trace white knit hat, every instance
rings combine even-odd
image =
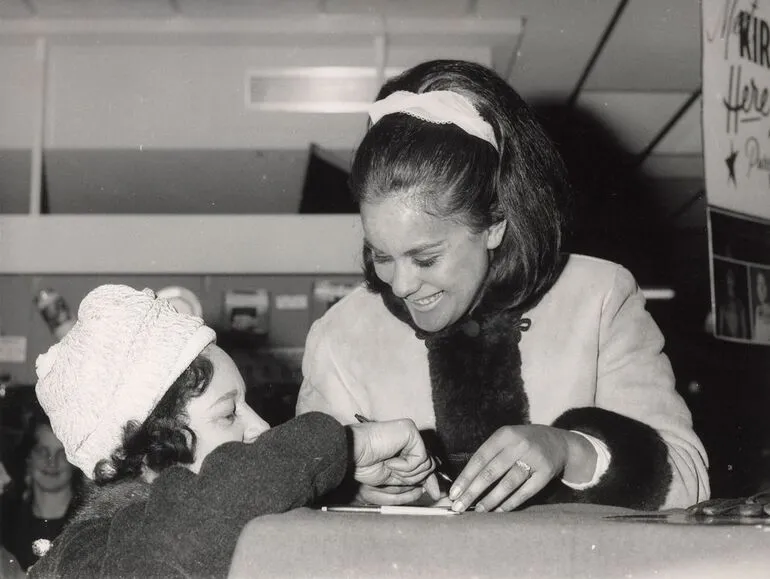
[[[215,334],[200,318],[177,312],[167,300],[157,298],[152,290],[139,291],[124,285],[103,285],[90,292],[80,304],[77,322],[60,342],[38,357],[36,363],[37,378],[36,391],[39,402],[50,418],[52,429],[63,445],[69,461],[78,467],[91,479],[97,461],[107,458],[121,444],[124,425],[131,420],[143,422],[173,383],[204,348],[215,340]]]

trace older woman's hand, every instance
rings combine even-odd
[[[413,502],[418,499],[426,492],[434,499],[438,499],[440,495],[437,481],[433,471],[435,467],[427,452],[419,431],[411,419],[401,419],[389,421],[352,424],[348,426],[353,442],[353,459],[355,463],[354,477],[361,485],[359,492],[359,499],[377,504],[389,505]]]
[[[511,511],[532,497],[556,476],[566,472],[568,479],[574,482],[582,482],[590,480],[596,464],[596,453],[590,443],[580,436],[568,431],[544,425],[502,426],[481,445],[452,485],[449,496],[452,501],[452,509],[459,512],[464,511],[486,492],[475,508],[476,512],[491,511]]]

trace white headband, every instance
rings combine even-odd
[[[460,94],[450,91],[431,91],[419,94],[406,91],[396,91],[385,98],[375,102],[369,106],[369,115],[374,125],[384,116],[395,113],[404,113],[431,123],[444,124],[454,124],[467,133],[491,144],[495,149],[499,151],[492,126],[483,119],[469,99]]]

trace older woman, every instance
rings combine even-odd
[[[402,422],[362,425],[346,429],[329,416],[314,412],[271,429],[246,403],[244,382],[231,358],[214,343],[215,333],[198,318],[176,312],[166,300],[156,298],[150,290],[140,292],[126,286],[107,285],[93,290],[81,303],[78,321],[62,341],[38,359],[36,393],[71,461],[97,483],[86,506],[58,538],[47,555],[31,568],[31,577],[226,577],[235,544],[244,525],[254,517],[304,506],[341,483],[350,465],[356,479],[370,484],[426,484],[435,488],[431,464],[415,426]]]

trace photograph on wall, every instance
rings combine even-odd
[[[752,341],[764,344],[770,344],[770,297],[769,293],[770,275],[770,267],[753,267],[749,269],[750,278],[751,300],[751,317]]]
[[[714,333],[717,338],[765,344],[762,318],[757,326],[755,309],[767,299],[762,287],[764,275],[758,275],[770,267],[770,0],[702,0],[702,116],[706,192],[708,207],[712,308],[715,320]]]
[[[750,337],[748,268],[742,263],[715,257],[713,264],[714,270],[713,275],[715,282],[716,323],[715,332],[720,337],[748,340]]]
[[[767,287],[770,271],[770,222],[725,211],[709,206],[709,218],[712,294],[715,316],[714,335],[723,339],[770,345],[770,300]]]

